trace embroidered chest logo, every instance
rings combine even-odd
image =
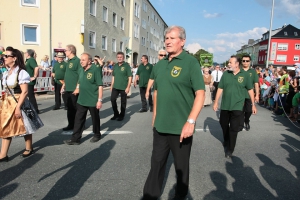
[[[125,67],[121,67],[121,71],[124,71],[125,69]]]
[[[64,66],[62,65],[60,65],[61,70]]]
[[[87,79],[91,79],[92,77],[92,73],[87,73]]]
[[[244,78],[245,77],[238,77],[238,82],[241,83],[243,82]]]
[[[147,65],[146,70],[149,70],[149,66],[148,67]]]
[[[248,73],[250,74],[250,77],[252,77],[252,73]]]
[[[72,68],[73,67],[73,63],[70,63],[69,66],[69,68]]]
[[[174,66],[172,70],[171,71],[171,76],[174,77],[178,77],[180,75],[182,68],[177,66]]]

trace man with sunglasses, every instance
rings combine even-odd
[[[251,57],[248,55],[244,55],[242,58],[242,62],[243,70],[250,76],[251,82],[254,86],[255,92],[255,102],[258,102],[259,100],[259,89],[258,76],[255,70],[251,68],[250,69]],[[249,95],[247,91],[245,91],[245,95],[244,112],[244,120],[246,132],[250,130],[250,126],[249,121],[250,123],[250,117],[252,114],[252,103]]]
[[[153,85],[154,81],[154,79],[151,75],[150,73],[150,77],[147,85],[146,93],[145,95],[146,99],[148,99],[150,94],[150,90]],[[167,54],[166,50],[162,49],[160,51],[159,49],[158,55],[158,59],[161,60],[167,56]]]

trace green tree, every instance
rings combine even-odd
[[[199,49],[195,54],[192,54],[198,61],[200,64],[200,54],[205,54],[209,53],[209,52],[203,49]]]

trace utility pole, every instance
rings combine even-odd
[[[271,17],[270,22],[269,37],[268,44],[267,55],[266,64],[266,68],[268,68],[269,61],[270,51],[270,46],[272,34],[272,27],[273,17],[274,5],[274,1],[276,0],[272,0],[272,4]]]

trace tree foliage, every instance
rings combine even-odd
[[[198,61],[200,64],[200,56],[201,54],[205,54],[209,53],[209,52],[203,49],[199,49],[195,54],[192,54]]]

